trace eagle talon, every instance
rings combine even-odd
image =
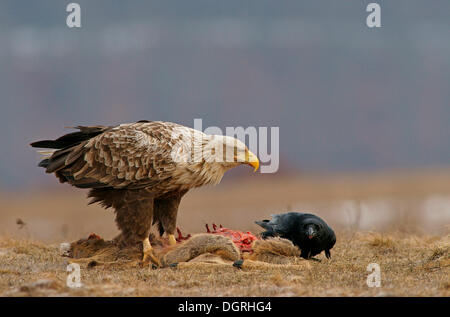
[[[173,234],[169,234],[168,237],[170,246],[171,245],[176,245],[177,242],[175,236]]]
[[[151,245],[148,236],[143,242],[143,255],[141,264],[144,266],[149,263],[151,263],[159,267],[161,266],[161,264],[159,260],[155,255],[153,251],[153,249]]]
[[[141,267],[144,267],[150,264],[151,264],[153,269],[155,267],[157,268],[161,266],[161,264],[157,257],[154,255],[153,250],[151,250],[143,254],[143,257],[141,263],[140,261]]]

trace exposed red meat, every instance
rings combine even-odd
[[[258,240],[258,238],[250,232],[245,232],[234,230],[228,228],[224,228],[221,224],[218,228],[214,223],[212,224],[213,230],[212,232],[206,223],[206,229],[207,233],[215,234],[219,234],[231,238],[234,243],[240,248],[241,252],[251,252],[253,251],[251,247],[252,243],[256,240]]]
[[[260,239],[254,235],[250,232],[244,232],[230,229],[226,228],[221,225],[220,224],[218,228],[217,225],[212,223],[213,230],[211,231],[207,223],[206,226],[205,224],[207,233],[213,234],[217,234],[225,236],[231,238],[237,247],[243,252],[253,252],[251,246],[254,241]],[[190,234],[183,236],[180,229],[177,227],[178,238],[176,238],[177,242],[180,242],[188,239],[192,236]]]
[[[94,233],[91,233],[88,238],[88,240],[94,239],[96,240],[100,240],[101,238],[100,236]]]
[[[181,242],[185,240],[188,240],[191,236],[191,234],[187,234],[186,236],[183,236],[180,229],[177,226],[176,230],[177,229],[178,238],[176,238],[177,243],[178,242]]]

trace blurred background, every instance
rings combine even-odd
[[[68,131],[63,127],[96,124],[109,125],[145,119],[171,121],[193,127],[193,118],[203,118],[203,126],[280,127],[280,170],[275,174],[255,175],[245,168],[230,172],[217,188],[200,189],[187,196],[181,206],[179,224],[188,231],[201,232],[205,223],[214,221],[243,230],[257,230],[252,221],[285,210],[307,210],[324,216],[336,227],[375,230],[393,227],[432,234],[445,231],[450,221],[450,27],[450,2],[417,0],[377,1],[381,7],[381,28],[367,28],[366,23],[368,1],[261,0],[191,1],[80,1],[82,28],[66,27],[66,7],[71,1],[49,0],[6,0],[0,2],[0,91],[1,101],[0,132],[0,233],[27,235],[34,238],[53,240],[74,238],[92,231],[111,237],[116,233],[112,213],[86,204],[83,191],[60,185],[56,179],[36,167],[40,156],[27,144],[36,140],[56,137]],[[28,225],[19,230],[14,224],[19,217]]]

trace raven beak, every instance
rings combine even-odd
[[[315,232],[313,228],[311,227],[309,227],[308,230],[308,238],[311,239],[315,236]]]

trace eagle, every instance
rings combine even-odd
[[[77,126],[78,131],[66,134],[54,140],[44,140],[31,143],[32,147],[48,149],[40,152],[45,155],[37,166],[45,168],[46,173],[54,173],[61,183],[67,183],[78,188],[88,189],[89,204],[98,203],[106,209],[112,207],[115,213],[115,221],[121,233],[115,240],[121,246],[142,244],[142,261],[150,261],[158,263],[149,240],[150,230],[156,224],[160,235],[166,234],[171,245],[176,244],[175,234],[177,214],[182,197],[191,189],[207,185],[215,185],[219,183],[227,170],[242,164],[251,165],[255,172],[259,167],[259,159],[239,139],[223,135],[209,135],[197,130],[171,122],[141,120],[134,123],[126,123],[114,126]]]

